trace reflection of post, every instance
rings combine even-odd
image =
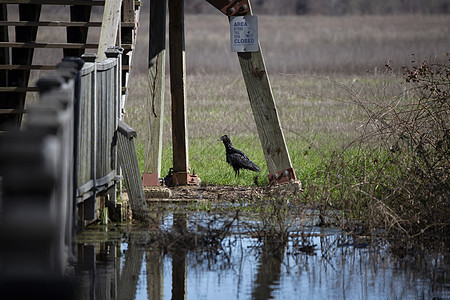
[[[172,264],[172,299],[175,300],[186,299],[186,251],[182,250],[176,250],[173,255]]]
[[[96,299],[114,299],[117,294],[117,282],[116,263],[116,259],[117,247],[120,247],[120,244],[113,242],[108,242],[104,243],[100,243],[99,248],[98,246],[99,253],[97,253],[97,259],[96,264],[98,264],[97,271],[95,275],[97,277],[95,291]]]
[[[142,263],[143,256],[143,252],[139,250],[135,244],[130,240],[125,256],[125,260],[122,275],[119,282],[118,295],[117,299],[135,299],[138,281]]]
[[[274,286],[280,279],[281,268],[281,264],[283,260],[284,254],[284,248],[282,245],[279,250],[275,253],[271,253],[271,255],[262,255],[259,264],[255,281],[254,288],[252,292],[252,299],[272,299],[272,294],[275,289]]]
[[[160,300],[164,299],[163,288],[163,265],[162,260],[161,253],[160,249],[152,249],[146,252],[146,258],[147,280],[147,294],[149,300]]]
[[[187,268],[186,264],[187,258],[186,259],[187,254],[186,250],[182,248],[178,248],[173,252],[172,265],[172,300],[186,299],[186,278]],[[185,232],[187,225],[187,214],[174,214],[173,230],[179,234],[183,234]]]
[[[75,299],[86,300],[91,299],[95,299],[95,286],[96,260],[95,247],[92,245],[88,245],[78,244],[76,271],[78,275],[77,286],[75,290]]]

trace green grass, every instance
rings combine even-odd
[[[305,18],[278,18],[277,20],[295,28],[287,33],[297,35],[299,27],[303,34],[287,39],[281,35],[289,44],[282,48],[279,44],[262,41],[269,75],[280,121],[294,170],[304,189],[296,196],[301,203],[338,215],[342,224],[354,223],[361,227],[394,229],[402,234],[419,235],[423,232],[448,228],[448,202],[443,201],[449,183],[439,178],[446,178],[448,167],[444,165],[431,170],[428,163],[436,160],[438,156],[432,155],[424,162],[417,150],[422,144],[420,136],[433,130],[420,131],[432,122],[422,122],[424,113],[408,120],[408,114],[422,109],[416,102],[420,94],[414,93],[414,85],[405,83],[404,78],[383,71],[384,65],[392,58],[395,65],[392,73],[411,62],[410,54],[419,48],[423,49],[416,58],[442,54],[442,42],[448,45],[448,33],[441,37],[442,19],[432,26],[424,25],[435,21],[423,17],[410,29],[410,17],[374,18],[367,19],[373,25],[360,28],[353,23],[356,19],[312,18],[310,24],[305,24]],[[189,163],[206,185],[221,185],[253,186],[255,173],[244,170],[236,179],[233,169],[225,162],[225,149],[218,139],[224,134],[229,135],[235,147],[243,151],[261,168],[258,184],[268,186],[268,173],[248,98],[239,68],[228,55],[222,55],[216,46],[221,37],[213,29],[213,35],[204,43],[196,43],[203,49],[194,48],[187,33],[187,56],[188,74],[186,81],[189,146]],[[130,93],[125,121],[138,132],[137,144],[141,170],[143,170],[144,148],[147,132],[146,123],[147,77],[138,73],[131,82]],[[163,135],[162,176],[166,175],[172,165],[169,78],[166,79],[165,113]],[[402,131],[416,136],[416,149],[406,148],[397,153],[389,151],[393,143],[400,141]],[[401,25],[391,29],[389,23],[394,21]],[[442,139],[434,143],[437,152]],[[311,28],[306,33],[302,24]],[[446,124],[444,116],[439,124]],[[292,197],[292,193],[281,197]],[[438,56],[437,63],[443,59]]]
[[[190,165],[200,177],[203,184],[212,185],[223,185],[254,186],[255,182],[254,177],[258,176],[258,185],[263,186],[269,184],[268,175],[269,175],[266,164],[264,155],[257,135],[237,135],[231,137],[235,147],[242,151],[261,168],[261,172],[258,173],[247,170],[241,170],[240,175],[236,177],[233,169],[230,165],[226,163],[225,153],[225,149],[222,142],[215,137],[196,138],[189,141],[189,159]],[[291,134],[287,134],[286,142],[290,155],[291,161],[297,177],[301,182],[315,178],[317,171],[323,167],[324,162],[338,145],[338,141],[330,142],[333,137],[321,137],[328,140],[326,147],[319,148],[313,145],[311,141],[300,139]],[[173,165],[173,155],[171,145],[166,145],[162,150],[161,177],[167,175],[168,171]],[[139,164],[141,171],[144,169],[144,145],[141,143],[136,145]]]

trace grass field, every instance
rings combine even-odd
[[[280,119],[294,169],[303,186],[303,191],[297,199],[325,211],[339,209],[341,225],[352,223],[367,233],[374,228],[385,228],[404,237],[417,237],[425,234],[440,234],[449,228],[448,214],[449,166],[445,133],[450,120],[448,114],[448,74],[450,42],[450,19],[446,16],[367,16],[361,17],[351,16],[339,18],[317,16],[313,17],[264,17],[259,18],[261,43]],[[268,185],[268,174],[238,62],[235,53],[230,54],[227,21],[216,15],[202,16],[186,16],[187,106],[190,163],[205,184],[253,186],[255,174],[247,170],[235,179],[233,170],[225,163],[225,150],[218,138],[227,133],[237,148],[243,151],[261,167],[258,184]],[[137,142],[142,167],[146,134],[146,109],[147,79],[144,64],[138,63],[131,88],[126,121],[140,133]],[[172,165],[169,78],[166,78],[166,86],[162,173],[163,177]],[[425,59],[429,66],[444,66],[440,74],[420,66]],[[405,80],[404,70],[419,71],[420,76]],[[137,48],[143,51],[147,42],[143,38]],[[137,52],[137,61],[146,59],[146,54]]]
[[[377,98],[401,94],[405,88],[396,77],[386,77],[384,65],[389,61],[399,68],[404,65],[410,65],[412,53],[418,59],[426,57],[441,57],[448,51],[450,22],[446,16],[415,16],[351,16],[339,18],[318,16],[298,17],[282,17],[260,16],[259,21],[260,38],[281,122],[296,173],[301,180],[321,162],[321,157],[342,147],[358,137],[360,130],[368,117],[354,99],[355,95],[370,102]],[[229,49],[228,21],[220,15],[188,15],[185,20],[186,30],[187,89],[190,162],[206,184],[253,184],[253,175],[246,171],[237,181],[231,168],[226,166],[223,145],[216,140],[223,134],[228,134],[235,145],[262,167],[260,182],[267,182],[265,163],[237,58]],[[139,132],[138,147],[143,155],[146,126],[146,99],[148,85],[146,74],[146,35],[137,42],[136,66],[134,70],[127,110],[126,121]],[[164,134],[163,173],[171,166],[171,134],[169,77],[166,82]],[[146,31],[145,22],[141,33]]]
[[[347,218],[369,228],[389,228],[408,236],[416,236],[426,232],[441,232],[449,229],[448,215],[450,211],[448,200],[449,181],[448,144],[445,134],[449,122],[448,79],[419,66],[422,60],[447,66],[441,74],[448,74],[450,43],[450,20],[448,16],[402,15],[398,16],[352,16],[338,17],[316,16],[259,16],[259,36],[281,123],[294,169],[303,186],[299,201],[320,208],[339,209],[344,225]],[[217,140],[224,134],[228,134],[237,148],[243,151],[261,167],[258,185],[268,185],[267,170],[236,54],[229,51],[229,31],[227,18],[218,13],[211,15],[185,15],[187,77],[186,81],[189,146],[189,162],[206,184],[253,186],[255,174],[245,170],[235,179],[233,169],[226,164],[224,146]],[[148,13],[144,5],[136,47],[125,121],[138,132],[137,145],[141,171],[144,171],[144,147],[148,134],[147,116],[150,111],[147,105],[148,84],[147,77],[148,53]],[[166,80],[162,177],[172,165],[169,76]],[[422,71],[418,80],[431,80],[417,94],[417,78],[410,77],[412,83],[405,83],[404,66],[411,70]],[[56,52],[51,55],[38,52],[34,61],[35,65],[56,63],[61,59]],[[38,34],[38,39],[65,39],[65,32],[57,33],[62,27]],[[35,71],[31,76],[34,80],[41,74]]]

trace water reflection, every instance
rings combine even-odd
[[[117,229],[107,235],[89,232],[78,239],[76,276],[78,282],[77,299],[285,299],[332,298],[347,299],[388,298],[392,299],[443,298],[450,297],[450,288],[448,277],[449,266],[448,255],[437,255],[422,261],[394,258],[384,249],[375,249],[363,241],[356,241],[336,230],[309,227],[296,234],[292,234],[286,244],[273,248],[278,241],[268,239],[260,240],[250,234],[237,220],[227,235],[221,239],[220,247],[197,247],[184,248],[155,242],[156,227]],[[203,220],[203,216],[183,214],[166,214],[161,218],[160,228],[181,234],[198,231],[201,226],[213,232],[213,224]],[[199,244],[203,236],[189,236],[193,245]],[[171,243],[177,243],[177,239],[172,239]]]
[[[256,274],[254,283],[254,287],[252,289],[252,299],[273,299],[273,292],[278,288],[280,283],[281,269],[282,262],[284,261],[284,247],[283,247],[272,253],[266,253],[262,254],[258,262],[258,266],[256,270]]]

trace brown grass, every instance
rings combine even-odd
[[[278,73],[313,74],[363,74],[382,68],[390,60],[399,65],[410,63],[407,55],[414,54],[419,58],[436,55],[440,57],[449,50],[450,19],[445,16],[401,15],[399,16],[353,16],[339,17],[317,16],[260,16],[258,20],[260,41],[264,52],[268,71],[272,74]],[[230,52],[229,39],[229,30],[227,18],[219,14],[215,15],[187,15],[185,19],[187,71],[189,75],[194,73],[207,74],[228,73],[232,74],[240,70],[235,54]],[[137,46],[137,60],[146,59],[147,36],[141,36]],[[146,65],[140,64],[135,73],[146,73]],[[147,25],[143,20],[141,33],[147,31]],[[145,20],[145,13],[141,19]]]
[[[356,76],[361,76],[381,70],[389,60],[398,65],[406,65],[410,63],[409,55],[414,53],[417,59],[432,56],[440,57],[449,50],[450,38],[450,19],[444,15],[349,16],[341,17],[319,16],[264,16],[259,17],[259,35],[266,62],[268,72],[274,82],[277,74],[335,76],[340,74]],[[210,90],[211,85],[224,86],[242,78],[235,53],[230,52],[228,22],[226,17],[218,12],[210,15],[185,15],[187,76],[196,76],[192,94]],[[145,86],[145,78],[138,78],[147,74],[148,46],[148,5],[144,2],[141,12],[140,25],[134,59],[130,100],[144,92],[139,89]],[[66,37],[65,28],[56,28],[52,27],[39,29],[37,42],[64,42]],[[33,64],[57,64],[62,57],[62,50],[38,49],[33,60]],[[69,20],[69,7],[43,6],[41,20],[56,20],[65,21]],[[8,16],[9,20],[18,20],[18,15],[15,6],[9,5]],[[90,29],[88,42],[96,42],[99,35],[99,29]],[[94,7],[92,14],[92,21],[101,21],[101,8]],[[222,84],[220,79],[213,83],[210,77],[218,74],[228,79]],[[31,81],[34,81],[46,72],[32,71]],[[299,79],[295,77],[283,77],[294,85]],[[10,40],[14,40],[14,29],[10,27]],[[213,98],[214,92],[207,96]]]
[[[392,61],[398,66],[410,64],[410,54],[414,53],[417,58],[437,55],[441,57],[447,51],[450,40],[449,29],[450,22],[446,16],[432,16],[407,15],[403,16],[359,16],[337,17],[313,16],[300,17],[292,16],[260,16],[259,21],[259,35],[283,128],[303,132],[309,137],[323,134],[355,136],[354,118],[359,119],[361,115],[354,105],[347,103],[348,93],[338,85],[311,75],[334,78],[372,97],[376,94],[374,85],[368,88],[368,80],[382,81],[385,63]],[[220,136],[223,132],[255,135],[256,131],[236,55],[229,50],[229,31],[227,18],[219,14],[209,15],[187,15],[185,19],[187,74],[188,119],[190,137]],[[137,63],[133,71],[128,110],[128,119],[131,125],[141,129],[145,117],[140,113],[145,106],[147,91],[146,69],[148,37],[144,34],[147,30],[144,10],[135,57]],[[170,128],[170,109],[169,80],[166,80],[166,119],[165,128]],[[165,141],[170,140],[170,131],[166,130]],[[374,72],[381,76],[373,77]]]

